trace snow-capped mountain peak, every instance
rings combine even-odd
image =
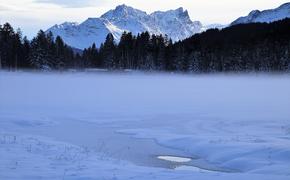
[[[147,31],[152,34],[165,34],[174,41],[182,40],[202,31],[202,24],[198,21],[192,21],[189,16],[188,11],[183,9],[182,7],[175,10],[153,12],[152,14],[148,14],[145,12],[123,4],[118,6],[114,9],[107,12],[99,18],[89,18],[81,24],[67,22],[60,25],[56,25],[47,30],[47,32],[51,31],[55,37],[59,35],[63,38],[65,42],[71,46],[82,49],[89,47],[94,43],[98,46],[105,41],[105,38],[108,33],[112,33],[118,43],[121,36],[124,31],[131,32],[135,35],[139,33]]]
[[[147,16],[147,13],[137,9],[135,9],[124,4],[118,6],[113,10],[108,11],[108,12],[101,16],[101,18],[104,18],[110,20],[118,19],[131,18],[133,17],[138,18],[142,17]]]
[[[184,8],[179,8],[175,10],[163,11],[159,11],[155,12],[150,15],[155,21],[161,32],[163,32],[173,39],[173,41],[176,41],[181,40],[192,35],[196,33],[201,32],[202,26],[201,22],[197,21],[192,21],[189,16],[188,11],[183,9]]]
[[[268,23],[287,18],[290,18],[290,3],[286,3],[275,9],[271,9],[262,11],[256,10],[250,12],[248,16],[238,18],[238,19],[231,23],[231,25],[242,24],[250,23],[263,22],[261,23],[265,22]]]

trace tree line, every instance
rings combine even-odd
[[[7,23],[0,27],[0,68],[5,68],[11,70],[16,70],[20,68],[48,70],[57,69],[63,69],[102,68],[112,70],[121,70],[128,69],[150,71],[193,72],[199,73],[210,72],[220,72],[281,71],[290,71],[290,19],[283,20],[271,23],[257,23],[236,25],[221,30],[215,29],[211,29],[199,34],[194,35],[187,39],[174,43],[167,36],[159,35],[151,35],[147,32],[140,33],[136,37],[129,32],[124,32],[118,44],[112,34],[108,34],[104,43],[99,48],[94,44],[80,53],[65,44],[61,37],[54,38],[52,34],[39,31],[36,37],[30,41],[25,37],[23,38],[20,30],[14,31],[11,25]]]
[[[68,67],[72,62],[75,57],[72,48],[66,45],[60,37],[56,37],[55,40],[51,33],[46,34],[43,30],[38,32],[37,36],[30,41],[26,37],[22,38],[22,34],[19,29],[15,31],[9,23],[7,23],[0,27],[0,67],[11,70],[24,69],[39,69],[43,70],[58,69]]]

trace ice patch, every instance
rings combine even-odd
[[[184,163],[189,162],[193,159],[184,157],[172,156],[158,156],[157,158],[161,160],[169,161],[179,163]]]

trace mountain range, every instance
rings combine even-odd
[[[238,18],[238,19],[231,23],[231,25],[241,24],[252,23],[265,23],[263,22],[269,23],[283,19],[288,18],[290,18],[290,3],[286,3],[274,9],[265,10],[263,11],[255,10],[251,11],[248,16]]]
[[[143,11],[125,5],[121,5],[97,18],[89,18],[81,24],[67,22],[60,25],[56,25],[47,30],[52,32],[54,36],[60,35],[66,43],[74,47],[82,49],[87,47],[95,43],[97,47],[103,42],[108,33],[112,33],[117,42],[119,41],[121,36],[124,31],[131,32],[135,35],[139,33],[147,31],[151,34],[160,34],[167,35],[174,41],[182,40],[194,34],[202,31],[203,25],[198,21],[191,21],[188,12],[182,8],[180,8],[163,12],[159,11],[149,14]]]
[[[89,18],[80,24],[73,22],[66,22],[59,25],[55,25],[47,30],[46,32],[52,32],[54,36],[61,36],[66,44],[79,49],[83,49],[88,47],[95,43],[98,48],[105,40],[108,33],[112,33],[117,43],[119,41],[123,32],[132,32],[133,36],[139,33],[147,31],[151,34],[161,35],[160,34],[166,35],[174,41],[174,42],[185,39],[197,33],[213,28],[218,28],[220,29],[227,26],[215,24],[205,26],[199,21],[192,21],[187,11],[182,8],[179,8],[175,10],[163,11],[159,11],[148,14],[145,12],[125,5],[121,5],[107,12],[98,18]],[[290,3],[286,3],[275,9],[261,11],[257,10],[253,11],[247,16],[239,18],[230,24],[231,25],[258,22],[271,22],[290,17]]]

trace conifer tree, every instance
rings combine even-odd
[[[113,35],[111,33],[107,35],[106,40],[101,50],[102,52],[101,51],[102,58],[101,56],[103,63],[104,61],[104,67],[108,69],[115,69],[117,65],[116,61],[115,56],[116,45],[115,44]]]

